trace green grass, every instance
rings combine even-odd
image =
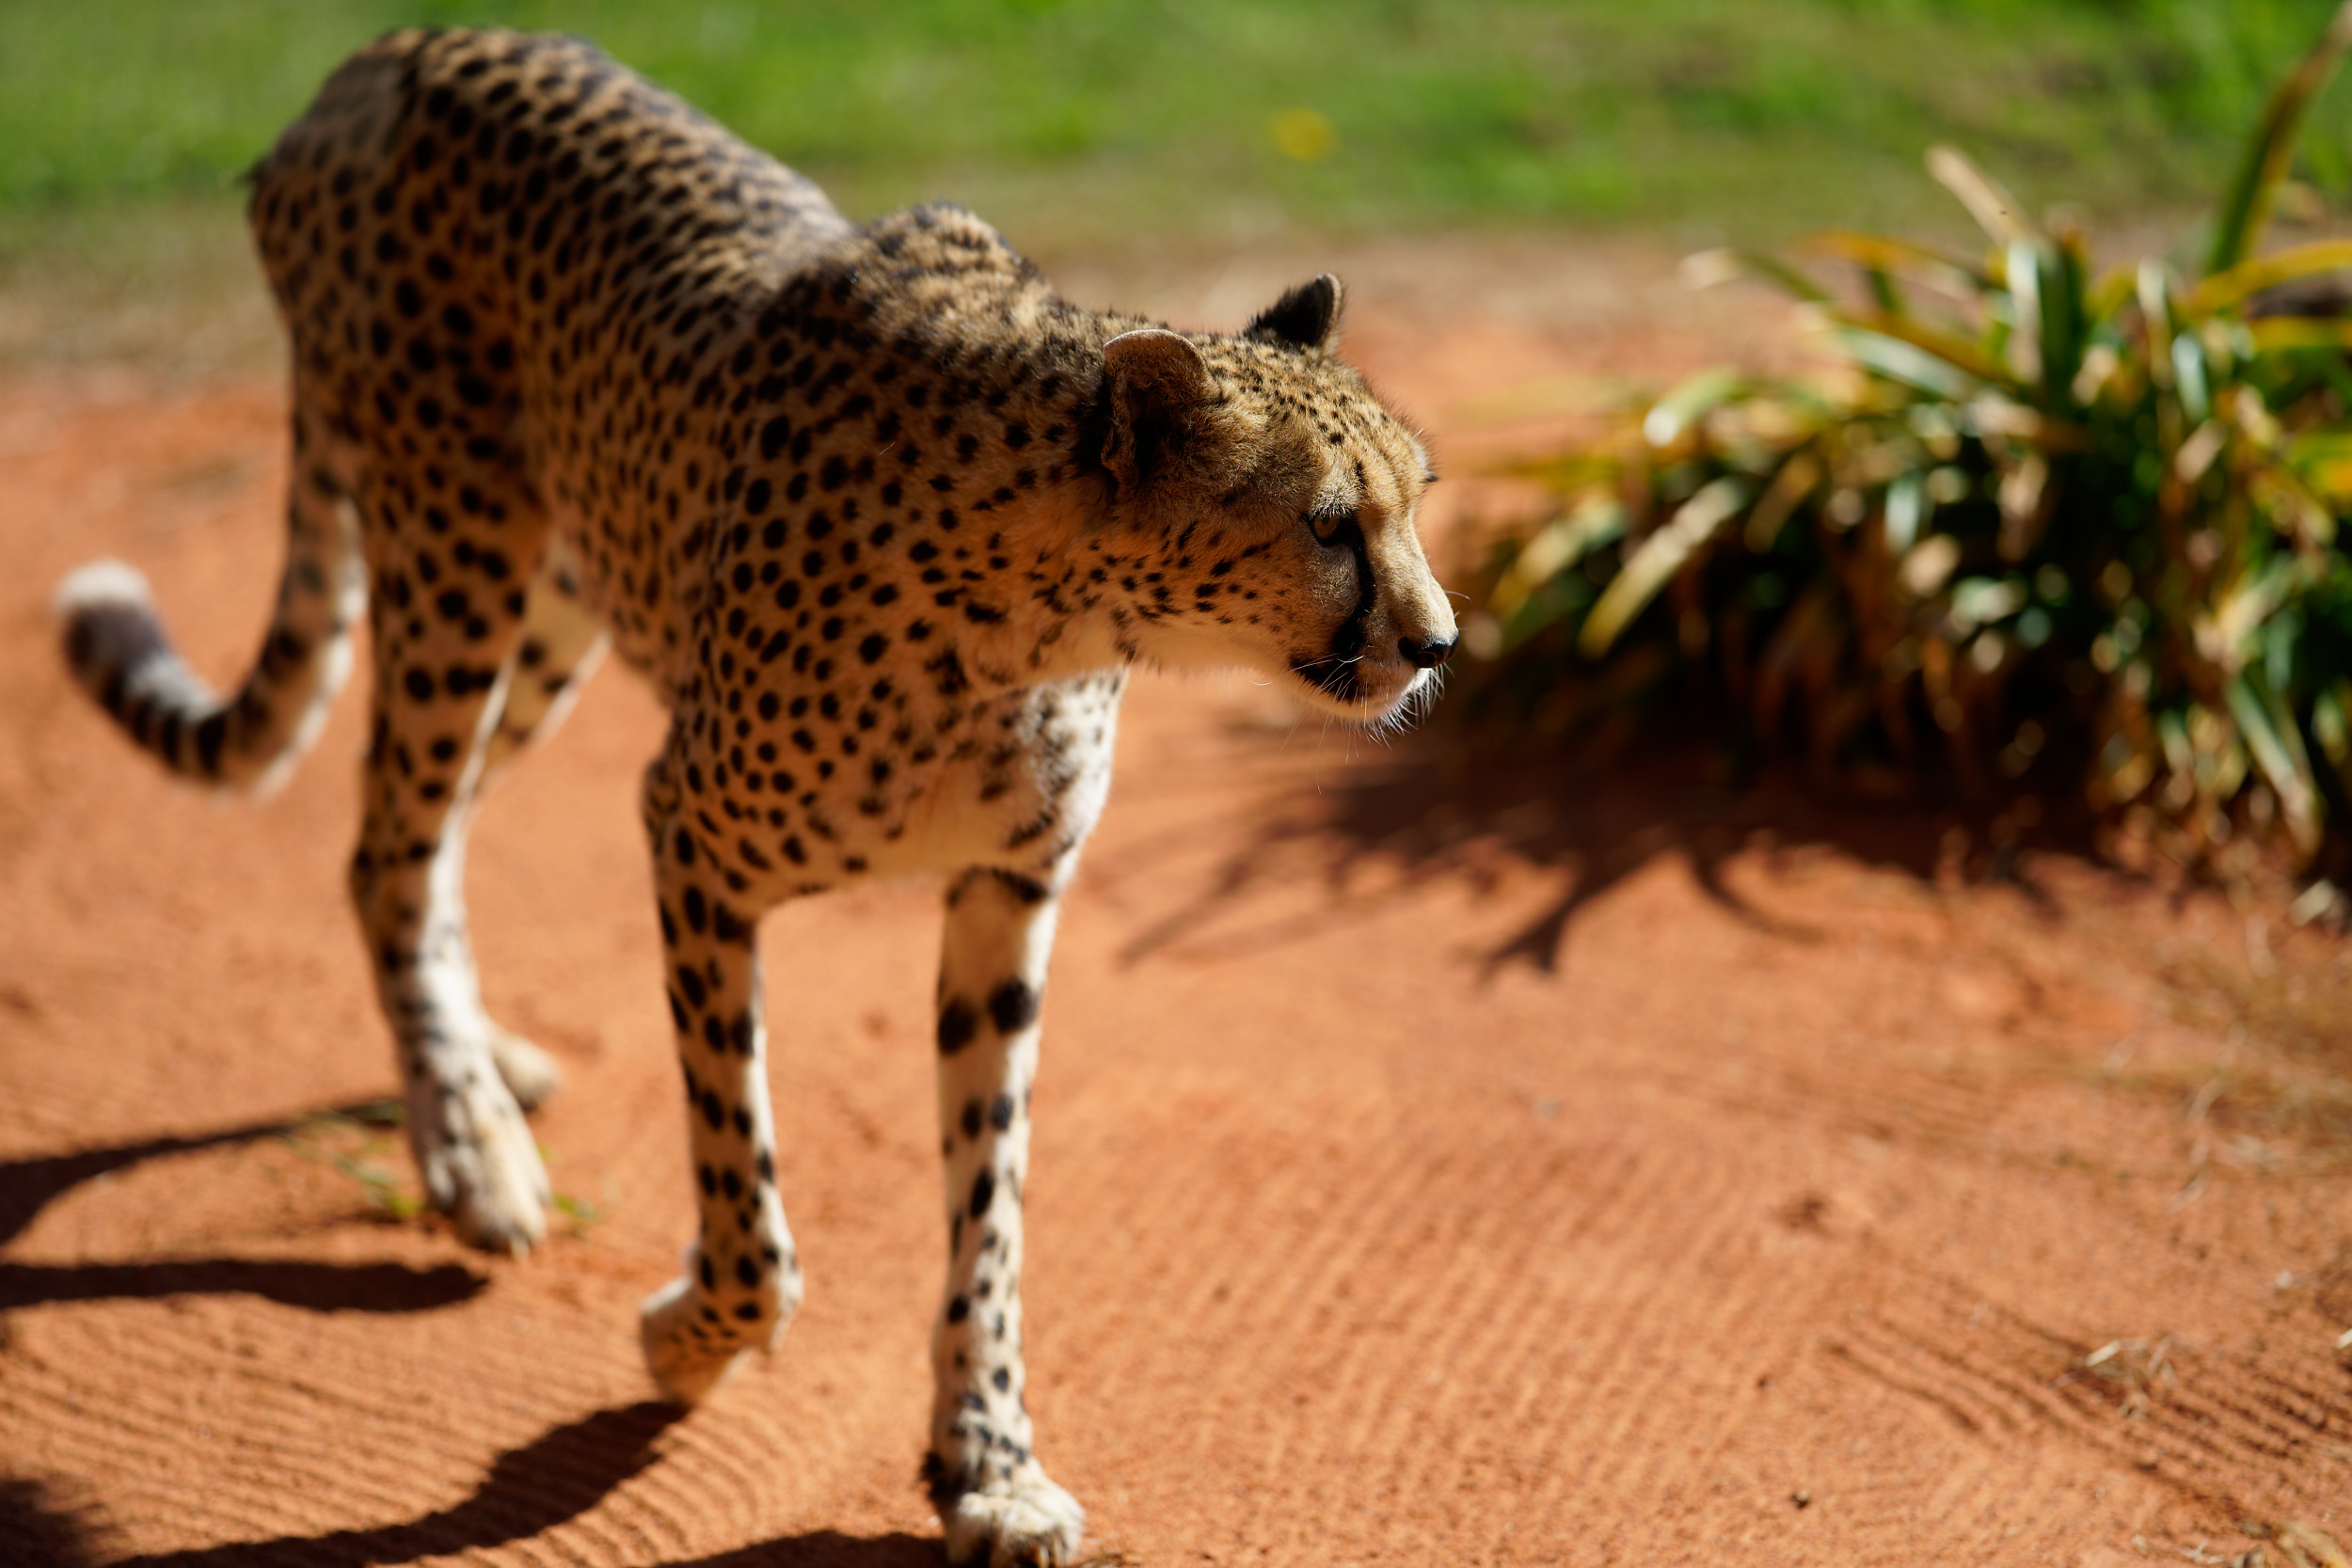
[[[2321,26],[2328,0],[913,0],[902,3],[476,3],[472,0],[0,0],[0,247],[32,245],[55,214],[194,193],[234,206],[226,184],[303,105],[334,61],[379,30],[410,22],[505,22],[583,34],[827,183],[853,214],[950,192],[1032,244],[1505,224],[1597,221],[1766,242],[1825,224],[1946,222],[1916,177],[1921,149],[1939,138],[1963,144],[2033,201],[2062,193],[2108,214],[2176,206],[2215,186],[2266,84]],[[2328,105],[2311,141],[2313,173],[2341,187],[2352,111]]]

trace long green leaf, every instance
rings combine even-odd
[[[2064,408],[2072,403],[2071,387],[2080,368],[2088,327],[2084,296],[2085,281],[2080,256],[2068,245],[2051,244],[2041,246],[2037,258],[2040,270],[2041,341],[2042,376],[2045,407]]]
[[[1726,477],[1711,482],[1684,503],[1665,525],[1641,542],[1597,602],[1580,632],[1579,648],[1588,657],[1598,657],[1673,575],[1712,538],[1718,530],[1746,504],[1748,490],[1740,481]]]
[[[1863,368],[1898,382],[1952,401],[1965,401],[1980,389],[1983,382],[1941,356],[1906,341],[1873,331],[1848,327],[1840,331],[1841,341],[1849,354]]]
[[[2024,235],[2010,241],[2006,248],[2004,266],[2009,297],[2011,304],[2014,332],[2009,346],[2018,380],[2028,383],[2044,381],[2042,293],[2046,274],[2042,260],[2050,247],[2047,241],[2034,235]]]
[[[2309,760],[2292,718],[2262,681],[2258,673],[2249,668],[2225,687],[2225,701],[2257,768],[2269,780],[2297,847],[2307,853],[2317,844],[2314,807],[2316,790]]]
[[[1642,433],[1654,449],[1668,446],[1710,411],[1740,395],[1748,387],[1747,378],[1737,371],[1716,367],[1691,376],[1654,403],[1642,420]]]
[[[2308,105],[2330,77],[2346,47],[2352,45],[2352,0],[2345,0],[2297,68],[2273,90],[2218,214],[2205,268],[2208,277],[2233,269],[2253,252],[2265,227],[2279,184],[2285,179]]]
[[[2016,380],[2000,362],[1972,341],[1905,313],[1882,311],[1871,312],[1835,310],[1828,312],[1831,322],[1854,331],[1871,333],[1902,341],[1942,360],[1978,381],[2015,390]]]

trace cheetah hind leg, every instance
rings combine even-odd
[[[559,728],[607,649],[608,636],[602,621],[583,600],[574,552],[558,537],[548,542],[528,595],[521,637],[509,657],[499,719],[488,738],[484,768],[485,784],[524,748],[544,742]],[[561,1085],[561,1070],[548,1052],[527,1038],[490,1021],[487,1045],[499,1074],[524,1111],[537,1110]]]
[[[485,778],[497,776],[516,754],[530,745],[543,743],[559,728],[605,653],[609,639],[603,620],[584,600],[575,551],[561,536],[549,539],[528,593],[520,638],[510,656],[499,719],[488,738],[484,766]]]

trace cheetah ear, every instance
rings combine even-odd
[[[1124,490],[1132,491],[1170,459],[1181,454],[1194,434],[1198,415],[1211,398],[1212,388],[1205,362],[1197,348],[1183,336],[1163,328],[1143,328],[1121,334],[1104,345],[1104,400],[1108,420],[1102,449],[1102,461]]]
[[[1336,348],[1343,292],[1338,277],[1327,273],[1286,292],[1273,306],[1257,315],[1244,331],[1244,337],[1312,352],[1330,353]]]

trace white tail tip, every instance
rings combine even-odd
[[[59,624],[69,624],[84,611],[105,607],[129,607],[151,611],[154,604],[146,578],[135,569],[120,562],[108,560],[89,563],[70,573],[57,587],[52,598],[52,610]]]

